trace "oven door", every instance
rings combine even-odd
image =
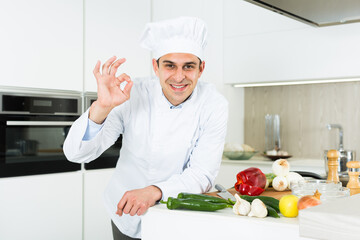
[[[67,160],[62,149],[63,143],[71,125],[75,121],[78,116],[35,115],[13,115],[5,114],[0,116],[0,177],[7,177],[31,175],[65,172],[81,170],[81,164],[72,163]]]
[[[116,142],[100,156],[96,159],[90,162],[91,163],[86,163],[84,164],[84,168],[88,170],[91,169],[100,169],[111,168],[115,168],[120,155],[120,151],[122,144],[122,135],[120,135]],[[84,111],[86,111],[97,98],[97,93],[95,92],[86,92],[84,95]]]
[[[111,168],[115,168],[120,155],[120,151],[122,144],[122,135],[120,135],[120,136],[115,143],[100,156],[96,159],[94,160],[89,163],[85,163],[85,169],[100,169]]]

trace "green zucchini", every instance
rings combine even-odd
[[[271,207],[278,213],[280,212],[279,207],[279,200],[275,198],[266,196],[256,196],[240,195],[241,198],[245,200],[246,200],[251,203],[254,199],[260,199],[264,204],[269,206]]]
[[[214,211],[226,208],[230,208],[233,206],[232,205],[225,203],[216,203],[208,202],[203,200],[195,199],[181,199],[169,197],[167,201],[166,202],[162,201],[160,202],[162,203],[166,203],[168,209],[184,209],[200,211]]]
[[[221,198],[216,197],[203,194],[197,194],[187,193],[181,192],[183,193],[179,193],[177,197],[179,199],[194,199],[203,200],[208,202],[217,203],[224,203],[231,204],[228,200]]]
[[[268,212],[267,216],[270,216],[276,218],[280,218],[280,217],[276,211],[275,209],[270,206],[266,204],[265,203],[266,209],[267,207]]]

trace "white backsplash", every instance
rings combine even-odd
[[[282,149],[287,151],[295,157],[312,158],[323,158],[323,151],[326,149],[337,148],[339,141],[339,132],[335,129],[330,131],[326,128],[326,124],[331,123],[336,123],[342,125],[344,132],[344,148],[348,150],[354,150],[360,154],[360,86],[360,82],[349,82],[345,83],[312,84],[308,85],[284,86],[245,88],[245,142],[256,148],[256,150],[263,151],[265,144],[265,114],[280,114]]]

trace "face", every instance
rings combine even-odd
[[[205,61],[200,62],[199,58],[192,54],[182,53],[171,53],[160,57],[159,62],[159,67],[155,59],[152,61],[155,74],[159,77],[162,90],[165,96],[172,105],[176,106],[184,102],[191,94],[196,86],[197,82],[201,75],[204,69],[205,65]]]

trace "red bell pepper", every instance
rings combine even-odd
[[[237,174],[237,181],[235,184],[235,189],[242,195],[257,196],[261,194],[265,189],[266,182],[266,178],[265,174],[258,168],[252,167],[242,171]]]

